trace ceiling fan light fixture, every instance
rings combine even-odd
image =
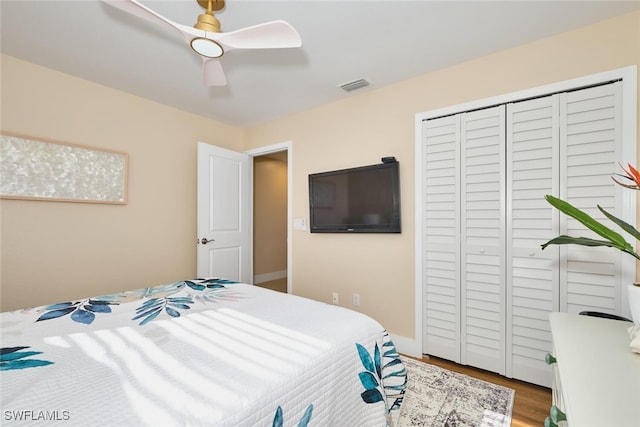
[[[190,44],[192,49],[197,53],[202,56],[210,58],[219,58],[224,54],[224,50],[220,44],[213,40],[206,38],[202,37],[198,37],[191,40]]]

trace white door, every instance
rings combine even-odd
[[[545,194],[560,195],[560,175],[559,94],[507,105],[507,281],[507,376],[550,387],[552,380],[552,371],[544,361],[545,353],[552,353],[552,344],[549,313],[559,310],[560,281],[559,246],[551,246],[542,251],[540,244],[560,234],[559,225],[559,212],[551,208],[544,198]]]
[[[248,155],[199,142],[198,147],[198,162],[197,173],[198,177],[197,226],[198,239],[197,260],[197,277],[220,277],[251,284],[251,229],[250,204],[250,159]]]
[[[459,187],[460,175],[460,115],[453,115],[425,121],[423,125],[424,145],[422,163],[424,174],[422,185],[423,195],[424,229],[423,235],[424,243],[422,280],[425,288],[425,316],[423,348],[424,353],[454,361],[460,362],[460,261],[460,191]]]
[[[460,188],[461,260],[460,292],[461,296],[461,363],[504,374],[505,370],[505,258],[504,250],[505,240],[505,106],[500,106],[461,114]]]
[[[595,206],[599,205],[619,218],[623,215],[622,196],[632,192],[614,184],[610,177],[621,170],[619,164],[633,163],[635,158],[625,159],[622,155],[621,81],[610,84],[566,93],[561,96],[560,127],[561,146],[565,147],[565,153],[560,159],[561,186],[559,196],[612,228],[618,230]],[[621,301],[621,290],[624,286],[621,265],[624,254],[604,247],[590,248],[573,245],[560,247],[561,276],[560,311],[574,313],[589,310],[620,314],[628,305]],[[563,214],[560,218],[560,234],[600,238],[575,220]]]
[[[504,106],[486,109],[428,120],[423,123],[424,145],[422,164],[425,171],[424,187],[424,268],[423,275],[426,299],[424,353],[504,374],[505,360],[504,221],[504,150],[505,143]]]

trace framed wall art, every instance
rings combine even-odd
[[[2,133],[0,137],[0,198],[114,204],[127,204],[128,153],[121,152],[92,147]]]

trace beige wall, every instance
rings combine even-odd
[[[415,114],[423,112],[610,70],[640,63],[640,13],[636,12],[574,31],[461,64],[329,105],[249,129],[247,149],[292,140],[293,154],[293,218],[309,218],[307,179],[308,173],[379,162],[381,156],[396,156],[401,165],[402,235],[336,235],[293,231],[292,287],[295,294],[330,302],[332,292],[340,292],[341,304],[352,308],[351,299],[355,291],[361,295],[361,310],[375,318],[393,334],[414,338],[414,128]]]
[[[242,150],[244,135],[243,130],[174,109],[6,56],[2,56],[1,131],[129,152],[129,204],[125,206],[76,203],[0,200],[0,256],[1,280],[0,307],[2,311],[96,295],[173,281],[195,276],[196,204],[196,142],[201,141],[237,150]]]
[[[361,95],[347,96],[345,100],[242,131],[3,56],[2,81],[2,130],[127,151],[131,154],[130,204],[126,207],[2,201],[2,310],[179,279],[195,273],[195,141],[200,140],[234,149],[250,149],[292,140],[293,218],[308,218],[307,174],[311,173],[378,162],[382,156],[396,156],[401,163],[402,235],[338,235],[292,231],[293,293],[329,302],[331,292],[340,292],[342,305],[350,306],[353,291],[361,294],[360,310],[379,320],[392,334],[414,338],[414,114],[640,63],[640,11],[608,21],[451,67]]]
[[[287,271],[287,166],[286,162],[268,157],[255,157],[254,162],[254,205],[253,209],[254,215],[254,242],[253,246],[254,256],[254,276],[263,274]]]

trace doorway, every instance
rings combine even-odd
[[[291,192],[292,186],[292,143],[289,141],[255,149],[245,152],[251,160],[252,178],[252,250],[253,284],[264,287],[288,293],[292,293],[292,264],[291,260],[292,246],[290,235],[292,200]],[[278,232],[271,237],[271,232],[265,229],[265,224],[276,224]],[[278,251],[277,256],[267,256],[271,250]],[[282,253],[284,246],[284,260]],[[277,191],[277,195],[271,195]]]
[[[288,190],[288,152],[285,150],[252,157],[253,167],[253,278],[254,285],[286,293],[288,288],[287,283],[287,230]]]

